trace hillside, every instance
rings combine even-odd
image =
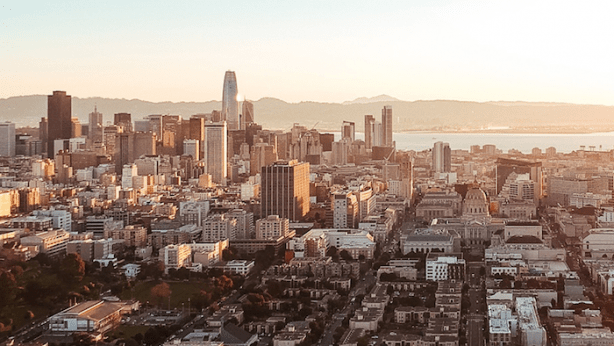
[[[289,129],[295,121],[311,128],[317,123],[317,128],[323,130],[338,130],[343,120],[353,121],[357,123],[356,130],[363,131],[364,114],[373,114],[379,120],[383,105],[391,105],[393,109],[395,131],[416,130],[477,130],[489,128],[510,128],[528,132],[545,128],[568,129],[572,131],[592,131],[609,130],[614,127],[606,124],[614,124],[614,107],[607,106],[554,103],[508,102],[503,101],[482,103],[474,102],[440,100],[426,101],[400,101],[385,95],[373,98],[362,98],[343,103],[325,103],[311,102],[289,103],[275,98],[263,98],[254,102],[255,116],[256,121],[265,127],[273,129]],[[112,121],[113,113],[126,112],[132,114],[133,120],[140,119],[149,114],[177,114],[187,118],[193,114],[210,112],[221,107],[221,101],[195,102],[152,102],[137,100],[73,97],[73,116],[78,117],[82,123],[88,123],[88,114],[97,106],[99,112],[104,113],[104,121]],[[36,126],[41,118],[47,114],[46,95],[31,95],[0,99],[0,121],[13,121],[19,126]]]

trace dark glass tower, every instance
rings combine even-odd
[[[48,156],[52,158],[56,155],[56,151],[53,144],[56,139],[67,139],[71,138],[72,127],[71,118],[71,96],[67,95],[65,91],[54,91],[52,95],[48,95],[48,118],[47,141]]]

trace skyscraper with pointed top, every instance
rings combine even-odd
[[[239,129],[239,103],[237,99],[238,91],[237,85],[236,76],[234,71],[226,71],[224,79],[223,91],[222,106],[222,120],[226,121],[228,125],[228,130],[234,130]]]

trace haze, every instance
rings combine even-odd
[[[199,1],[116,1],[94,2],[4,1],[1,8],[0,49],[0,98],[34,94],[48,94],[53,90],[65,90],[77,97],[136,98],[151,101],[195,101],[220,100],[224,71],[233,69],[237,73],[239,92],[247,98],[275,97],[291,102],[308,101],[337,102],[385,94],[407,101],[442,99],[473,101],[515,100],[614,105],[614,48],[610,43],[614,34],[611,18],[614,8],[612,2],[564,2],[414,1],[361,2],[357,1]]]

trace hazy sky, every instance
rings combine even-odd
[[[236,70],[239,92],[248,98],[275,97],[291,102],[306,101],[337,102],[386,94],[405,100],[452,99],[474,101],[511,100],[565,102],[614,105],[614,2],[516,1],[281,1],[26,1],[2,0],[0,10],[0,98],[31,94],[48,94],[54,90],[64,90],[76,97],[137,98],[152,101],[194,101],[221,100],[223,76],[226,70]]]

